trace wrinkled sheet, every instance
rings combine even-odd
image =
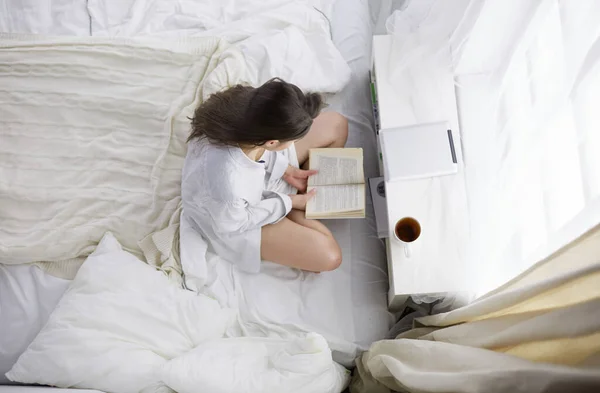
[[[58,0],[0,0],[0,32],[109,37],[107,36],[149,36],[169,38],[188,37],[219,37],[225,39],[241,51],[246,62],[250,77],[249,82],[256,85],[276,76],[298,85],[304,90],[324,92],[337,92],[346,84],[350,76],[350,70],[340,53],[333,44],[330,24],[335,0],[223,0]]]
[[[91,24],[85,0],[0,0],[0,32],[41,34],[50,35],[69,35],[86,36],[90,35]]]
[[[260,84],[273,77],[277,76],[306,90],[326,92],[338,92],[348,80],[351,71],[331,40],[330,21],[334,0],[302,0],[298,1],[280,0],[133,0],[118,1],[90,0],[88,4],[91,23],[91,34],[95,36],[139,36],[184,37],[217,36],[225,39],[240,49],[246,61],[252,84]]]
[[[34,265],[0,265],[0,384],[8,382],[4,374],[13,366],[17,359],[32,341],[46,323],[48,318],[63,294],[69,286],[70,281],[48,275]]]

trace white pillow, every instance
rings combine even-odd
[[[277,393],[281,392],[292,393],[339,393],[346,387],[349,380],[349,372],[332,360],[331,353],[324,338],[315,333],[310,333],[306,337],[288,340],[271,338],[228,338],[207,342],[187,353],[166,363],[161,372],[163,382],[179,393],[196,393],[200,392],[221,393],[237,392],[254,393]]]
[[[107,232],[96,250],[85,262],[43,329],[6,375],[12,381],[65,387],[90,388],[109,392],[134,393],[159,382],[159,371],[166,361],[181,355],[206,340],[220,338],[234,319],[234,311],[220,307],[216,301],[172,285],[164,275],[122,250],[120,245],[111,234]]]

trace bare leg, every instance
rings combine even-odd
[[[283,265],[315,272],[335,270],[341,263],[342,259],[341,250],[337,242],[329,230],[319,221],[306,219],[303,211],[292,210],[287,217],[275,224],[262,227],[261,258]],[[348,123],[346,118],[337,112],[326,112],[319,115],[314,121],[309,133],[295,144],[298,160],[301,166],[307,162],[309,149],[323,147],[344,147],[348,134]]]
[[[341,263],[342,256],[340,248],[330,231],[321,223],[315,220],[309,220],[304,217],[304,211],[292,210],[287,217],[275,224],[267,225],[262,227],[261,258],[283,265],[309,271],[317,272],[335,270]]]
[[[309,149],[313,148],[336,147],[344,147],[348,136],[348,121],[344,116],[336,112],[323,112],[315,119],[312,126],[307,135],[295,144],[298,160],[301,166],[307,161]]]
[[[305,212],[293,209],[288,213],[287,217],[294,222],[305,227],[313,229],[322,233],[327,236],[333,237],[331,231],[323,224],[317,220],[307,219],[305,216]]]

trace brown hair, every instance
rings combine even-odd
[[[314,93],[305,94],[296,86],[276,78],[268,81],[258,88],[239,85],[234,86],[224,91],[212,95],[196,109],[192,121],[192,131],[187,142],[197,138],[206,138],[212,143],[222,145],[252,145],[259,146],[270,140],[288,141],[302,138],[309,130],[314,118],[318,116],[323,106],[323,100],[320,94]]]

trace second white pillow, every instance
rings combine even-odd
[[[249,337],[241,338],[228,338],[206,342],[189,352],[166,363],[162,368],[162,379],[166,385],[180,393],[196,393],[200,392],[223,393],[235,392],[256,393],[339,393],[346,387],[349,381],[349,373],[344,367],[332,361],[331,352],[324,338],[316,333],[310,333],[304,337],[285,339]]]
[[[34,384],[43,384],[61,387],[91,388],[107,392],[136,393],[148,386],[159,382],[159,371],[166,361],[185,353],[205,341],[222,337],[226,328],[232,323],[234,311],[221,308],[216,301],[172,285],[164,275],[123,250],[115,238],[108,232],[94,253],[87,259],[49,319],[47,324],[6,376],[12,381]]]

